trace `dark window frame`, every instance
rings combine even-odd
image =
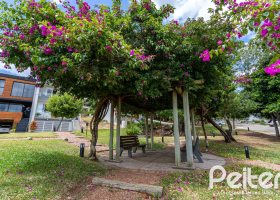
[[[35,89],[35,85],[21,82],[14,81],[13,84],[10,96],[13,97],[18,97],[29,98],[33,98]],[[23,84],[22,95],[20,96],[16,96],[12,95],[13,91],[13,90],[15,83],[18,83]],[[24,96],[24,93],[26,85],[29,85],[34,87],[33,94],[31,97],[28,97]]]

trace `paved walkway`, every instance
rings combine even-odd
[[[276,132],[275,134],[275,128],[268,125],[254,124],[247,124],[243,123],[245,124],[238,124],[236,125],[236,129],[240,129],[247,130],[249,126],[250,131],[258,132],[266,134],[275,136]]]
[[[154,151],[147,151],[145,155],[139,149],[134,155],[133,153],[133,158],[129,158],[126,151],[123,152],[120,163],[114,162],[108,162],[108,155],[104,153],[100,154],[100,160],[106,165],[123,168],[130,169],[138,171],[146,170],[151,171],[159,171],[163,172],[174,171],[181,171],[186,169],[178,169],[174,168],[175,164],[174,147],[168,147],[164,150]],[[225,165],[226,163],[225,159],[214,155],[203,153],[203,157],[204,163],[199,163],[195,158],[194,169],[203,169],[207,170],[216,165]],[[187,163],[182,163],[181,167],[185,168]]]
[[[69,132],[56,132],[58,139],[64,139],[62,140],[68,139],[68,143],[69,143],[78,147],[79,147],[81,143],[84,143],[86,148],[89,148],[90,145],[90,141],[82,136],[77,136]],[[108,151],[109,149],[108,147],[104,145],[100,145],[98,144],[96,148],[98,153],[99,152]]]

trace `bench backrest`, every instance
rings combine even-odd
[[[139,145],[139,141],[138,136],[120,136],[120,146],[124,148],[129,148],[134,146],[138,146]]]

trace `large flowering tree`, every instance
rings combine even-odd
[[[31,74],[37,81],[38,86],[49,83],[62,90],[70,92],[81,97],[96,97],[100,98],[112,95],[129,94],[137,94],[137,88],[133,85],[139,74],[134,72],[138,70],[144,70],[151,58],[149,55],[145,55],[139,50],[128,45],[122,36],[116,28],[118,21],[116,17],[119,14],[118,1],[114,1],[115,8],[111,10],[103,6],[96,10],[91,9],[87,2],[77,1],[77,5],[73,6],[66,2],[63,3],[64,11],[55,4],[44,0],[37,2],[30,0],[25,0],[21,1],[16,1],[12,6],[4,2],[0,2],[0,41],[1,47],[0,58],[8,69],[11,63],[16,66],[19,71],[31,68]],[[96,144],[98,123],[100,118],[93,120],[93,146]],[[108,103],[108,101],[103,101],[103,103]]]

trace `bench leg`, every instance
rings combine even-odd
[[[145,146],[142,147],[142,152],[145,154],[146,153],[145,148]]]
[[[132,149],[129,149],[128,152],[128,157],[132,158]]]
[[[133,147],[133,153],[136,153],[137,149],[137,147]]]
[[[197,158],[200,163],[203,163],[203,161],[201,157],[198,152],[194,152],[195,157]]]

